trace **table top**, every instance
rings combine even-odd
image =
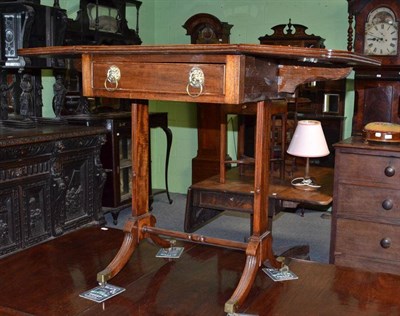
[[[319,205],[323,206],[328,205],[332,202],[333,190],[333,168],[314,166],[310,166],[310,175],[317,180],[321,187],[320,189],[313,191],[303,191],[292,186],[288,177],[284,179],[274,178],[271,179],[269,187],[269,198],[280,200],[290,201],[298,203],[304,203],[314,205]],[[225,183],[220,183],[218,175],[212,177],[192,185],[191,187],[201,189],[213,191],[229,192],[253,196],[254,192],[254,177],[247,175],[239,175],[238,168],[233,168],[227,171]],[[298,166],[293,176],[294,177],[302,176],[304,174],[304,170],[303,166]]]
[[[325,206],[330,204],[333,199],[333,191],[334,169],[329,167],[313,166],[310,166],[310,174],[313,179],[315,179],[317,184],[322,185],[318,190],[306,191],[298,189],[291,185],[291,179],[287,178],[283,179],[273,179],[269,191],[269,197],[275,199],[308,204]],[[304,166],[298,166],[293,175],[293,178],[304,176],[305,168]]]
[[[110,119],[127,119],[131,120],[131,112],[126,111],[122,111],[120,112],[102,112],[100,113],[84,114],[68,115],[61,117],[65,120],[69,122],[80,121],[102,121]],[[149,112],[149,120],[154,119],[168,117],[168,112]]]
[[[166,54],[211,54],[226,55],[231,54],[236,55],[238,54],[296,60],[297,62],[314,63],[326,63],[340,66],[347,65],[351,66],[356,65],[363,65],[380,66],[380,61],[363,55],[341,50],[323,49],[273,45],[247,44],[184,44],[180,45],[114,45],[110,46],[106,45],[78,46],[57,46],[34,48],[26,48],[18,50],[18,53],[23,56],[75,55],[84,54],[110,54],[115,55],[122,54],[155,54],[159,53]]]
[[[395,153],[398,155],[400,152],[400,147],[399,143],[380,142],[372,141],[365,141],[363,137],[359,136],[353,136],[339,142],[334,145],[335,148],[356,148],[362,150],[374,150],[379,151],[381,155],[385,152]]]
[[[106,134],[107,130],[103,127],[91,127],[81,126],[77,128],[76,126],[54,124],[49,123],[38,125],[32,128],[17,128],[2,126],[0,129],[0,148],[21,145],[45,142],[61,140],[63,139],[76,137],[95,136],[101,134]]]
[[[374,59],[347,51],[312,48],[253,44],[187,44],[183,45],[154,45],[140,46],[136,45],[112,46],[103,45],[85,46],[55,46],[36,48],[29,48],[18,50],[21,56],[43,57],[56,56],[60,58],[72,57],[76,59],[75,67],[79,67],[81,61],[83,94],[88,97],[101,97],[175,101],[224,104],[239,104],[262,101],[281,97],[285,94],[295,92],[297,86],[308,82],[326,80],[335,80],[347,77],[355,66],[377,66],[381,63]]]

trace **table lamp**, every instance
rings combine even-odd
[[[303,177],[293,179],[291,183],[296,188],[304,190],[315,190],[321,187],[310,178],[309,173],[309,158],[313,158],[327,156],[329,151],[325,138],[320,121],[313,120],[300,120],[298,123],[287,151],[288,154],[295,156],[306,158],[305,176]]]

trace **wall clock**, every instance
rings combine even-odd
[[[400,123],[399,109],[400,87],[400,56],[399,35],[400,1],[396,0],[348,0],[349,25],[348,32],[348,50],[374,57],[382,62],[382,67],[363,67],[355,68],[355,104],[352,135],[361,135],[365,125],[371,122],[383,122]]]

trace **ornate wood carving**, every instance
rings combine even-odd
[[[58,236],[69,230],[75,229],[92,221],[104,222],[101,207],[101,200],[105,177],[105,173],[100,162],[99,154],[101,145],[105,143],[105,130],[101,128],[87,128],[83,129],[69,126],[45,126],[35,129],[36,134],[31,132],[27,133],[23,130],[3,128],[0,136],[0,255],[4,255],[19,249],[25,248],[54,236]],[[10,133],[14,134],[11,139],[6,136]],[[38,135],[42,135],[41,141]]]
[[[299,24],[292,24],[290,18],[288,24],[280,24],[270,28],[275,32],[271,35],[266,34],[265,36],[259,37],[260,44],[279,45],[288,45],[293,46],[304,47],[325,48],[324,43],[325,39],[319,36],[312,34],[311,35],[306,33],[307,27],[303,25]]]

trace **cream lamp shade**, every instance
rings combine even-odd
[[[330,153],[328,148],[322,128],[321,123],[315,120],[299,120],[290,144],[287,150],[287,153],[294,156],[303,157],[313,158],[326,156]]]
[[[320,188],[320,185],[316,184],[315,181],[310,178],[309,173],[309,158],[315,158],[329,155],[329,150],[325,138],[322,127],[320,122],[315,120],[299,120],[295,131],[287,151],[288,154],[299,157],[305,157],[306,158],[305,176],[301,178],[296,178],[291,181],[292,185],[299,189],[306,190],[314,190]]]

